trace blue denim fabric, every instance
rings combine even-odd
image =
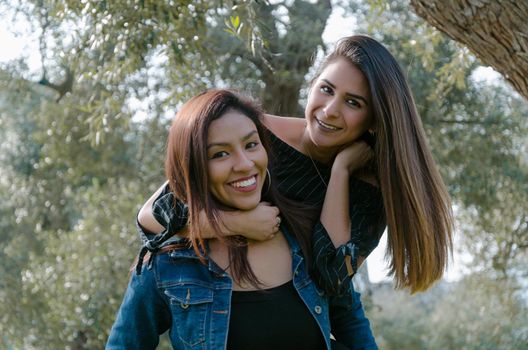
[[[154,349],[158,344],[159,335],[168,330],[173,349],[225,349],[227,342],[232,285],[230,277],[211,260],[207,260],[207,266],[201,263],[192,249],[179,249],[166,253],[156,254],[150,266],[143,266],[141,275],[132,275],[128,288],[107,342],[106,349]],[[295,240],[290,235],[284,234],[289,242],[292,255],[293,284],[319,326],[327,345],[330,350],[330,325],[328,300],[318,289],[308,274],[300,248]],[[349,316],[343,314],[344,319]]]
[[[340,343],[346,346],[351,350],[377,350],[378,348],[371,330],[369,322],[364,313],[363,307],[360,298],[360,293],[356,292],[350,280],[350,290],[351,294],[347,296],[334,296],[329,298],[329,307],[331,326],[331,333]]]
[[[232,283],[230,277],[211,260],[207,260],[207,265],[201,264],[192,249],[181,249],[167,253],[155,254],[151,265],[143,266],[142,274],[132,276],[123,301],[107,342],[106,349],[155,349],[158,344],[160,335],[168,330],[173,349],[225,349],[229,322]],[[309,276],[298,243],[286,233],[292,254],[293,279],[295,288],[317,322],[324,336],[328,348],[330,343],[330,326],[335,339],[352,350],[373,350],[377,349],[368,320],[364,315],[358,292],[353,291],[349,296],[326,298],[317,288]]]

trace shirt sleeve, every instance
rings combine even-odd
[[[313,231],[313,249],[315,277],[320,286],[330,295],[346,295],[350,293],[350,282],[357,270],[357,263],[360,256],[366,258],[377,245],[386,225],[383,203],[380,190],[371,185],[356,179],[351,180],[350,202],[351,236],[347,243],[336,248],[333,244],[327,231],[320,221],[316,224]]]
[[[152,211],[154,217],[164,227],[166,231],[175,233],[184,228],[187,223],[188,217],[188,209],[187,204],[175,199],[174,195],[170,190],[168,183],[155,201],[154,200]]]
[[[386,227],[386,220],[382,194],[379,188],[354,178],[351,178],[350,185],[350,205],[351,233],[351,241],[357,245],[360,256],[366,257],[376,248],[383,233]]]
[[[136,218],[136,227],[140,238],[142,242],[142,247],[139,252],[136,267],[136,274],[141,274],[143,262],[143,259],[146,255],[148,251],[155,252],[159,250],[167,240],[175,235],[184,228],[188,220],[188,208],[186,204],[175,199],[174,195],[167,184],[154,202],[152,210],[154,218],[165,228],[160,234],[154,234],[143,229]]]

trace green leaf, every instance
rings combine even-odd
[[[230,16],[230,20],[232,27],[236,30],[237,30],[240,24],[240,19],[238,15],[236,16]]]

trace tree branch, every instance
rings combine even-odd
[[[494,125],[503,124],[499,121],[492,121],[472,120],[467,120],[447,119],[441,119],[433,121],[435,122],[449,124],[457,124],[478,125]]]
[[[492,67],[504,76],[507,81],[523,96],[528,99],[528,27],[525,22],[528,17],[528,3],[524,1],[514,1],[456,0],[449,1],[439,0],[410,0],[416,14],[453,39],[467,46],[483,63]]]

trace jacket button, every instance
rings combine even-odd
[[[315,313],[320,314],[321,314],[322,310],[321,306],[317,305],[316,305],[314,309]]]
[[[187,304],[181,303],[180,305],[182,309],[187,309],[189,306],[189,304]]]

